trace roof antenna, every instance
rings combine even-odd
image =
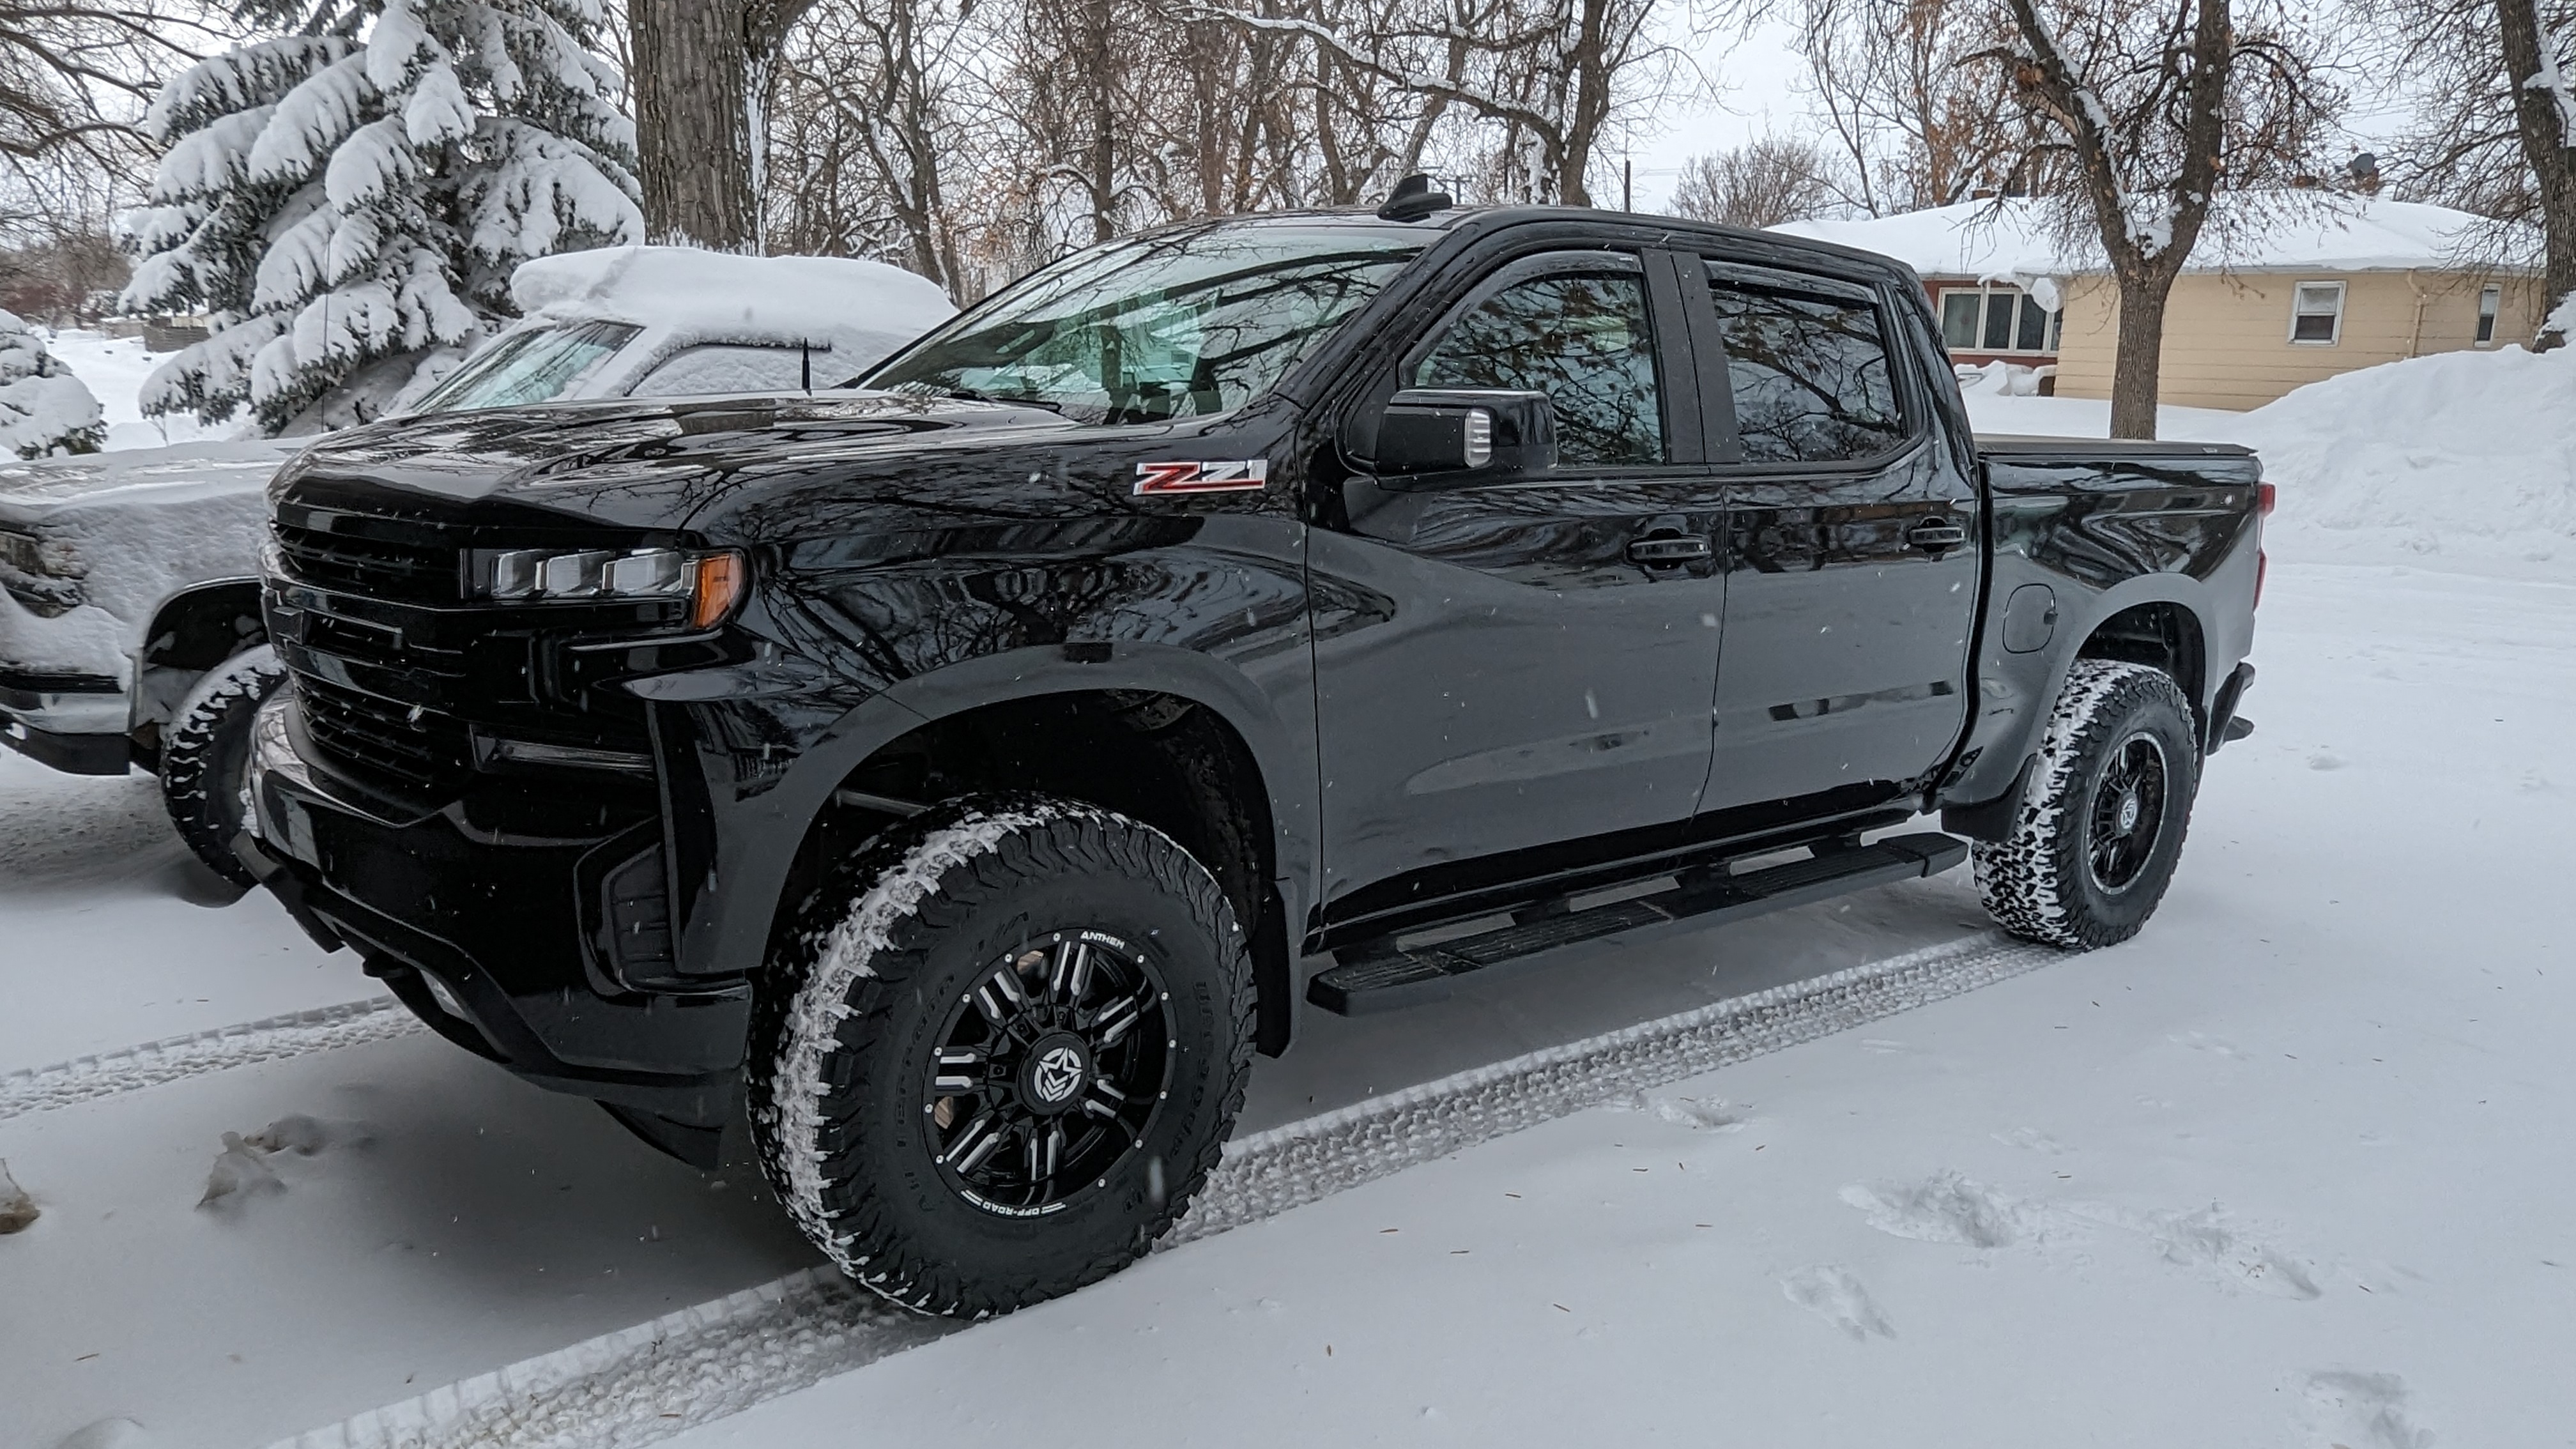
[[[1455,204],[1449,193],[1432,191],[1432,178],[1427,174],[1415,173],[1403,177],[1376,213],[1379,218],[1392,221],[1415,221],[1450,208]]]

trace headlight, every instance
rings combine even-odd
[[[0,528],[0,562],[20,573],[34,577],[73,580],[84,578],[89,570],[68,542]]]
[[[469,596],[500,601],[528,602],[682,598],[690,601],[691,626],[706,629],[730,614],[749,579],[742,555],[733,551],[694,553],[664,547],[634,550],[469,550],[465,562]]]

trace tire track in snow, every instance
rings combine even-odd
[[[392,997],[387,996],[227,1026],[0,1075],[0,1121],[227,1069],[405,1036],[427,1029]]]
[[[1988,933],[1741,997],[1464,1072],[1237,1140],[1159,1251],[1228,1231],[1471,1146],[1642,1091],[1883,1019],[2064,960],[2065,953]],[[270,1449],[635,1449],[967,1327],[913,1315],[819,1267],[424,1394],[272,1445]]]

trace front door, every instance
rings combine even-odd
[[[1590,251],[1524,257],[1498,269],[1448,312],[1399,363],[1397,386],[1544,391],[1556,409],[1560,466],[1536,481],[1402,493],[1361,488],[1347,530],[1315,530],[1311,543],[1328,916],[1343,920],[1530,873],[1529,848],[1689,817],[1706,776],[1725,579],[1713,565],[1722,494],[1701,457],[1698,401],[1675,264],[1663,255]]]
[[[1909,352],[1885,297],[1853,283],[1709,263],[1702,278],[1723,362],[1702,358],[1704,372],[1729,377],[1741,458],[1720,468],[1729,477],[1723,655],[1717,677],[1715,759],[1702,809],[1742,812],[1747,826],[1894,801],[1918,785],[1953,749],[1967,716],[1968,655],[1981,571],[1977,493],[1932,421],[1930,401],[1895,366]]]

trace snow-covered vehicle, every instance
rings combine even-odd
[[[65,772],[117,776],[136,766],[159,773],[178,830],[213,869],[248,884],[228,845],[240,822],[239,784],[251,713],[281,677],[262,625],[258,578],[270,479],[309,439],[215,441],[0,466],[0,742]],[[878,262],[816,257],[747,258],[679,248],[625,247],[566,254],[523,264],[511,286],[523,317],[395,412],[424,414],[565,400],[787,392],[845,382],[955,310],[934,283]]]

